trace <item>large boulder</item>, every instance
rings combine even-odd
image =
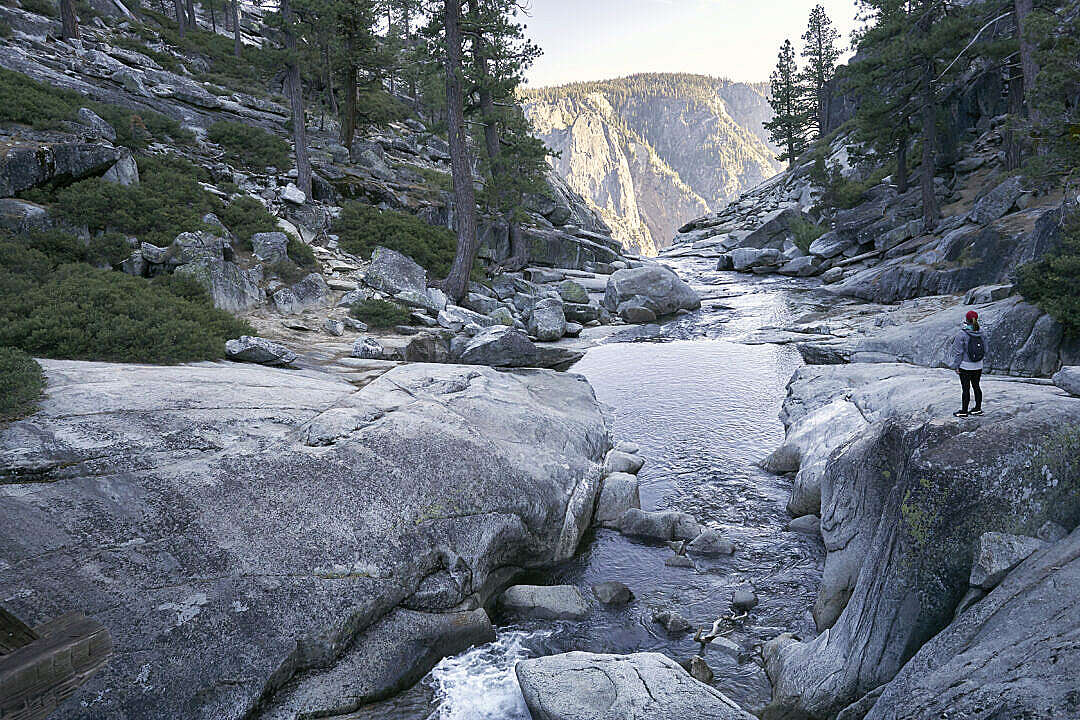
[[[658,316],[671,314],[681,309],[693,310],[701,307],[700,299],[696,292],[673,271],[662,265],[650,264],[639,267],[619,270],[612,274],[608,280],[604,298],[604,306],[610,311],[616,311],[625,300],[639,296],[646,299],[648,307]]]
[[[796,208],[782,208],[772,212],[765,217],[755,230],[750,233],[739,243],[739,247],[763,249],[765,248],[782,249],[785,243],[794,237],[794,227],[799,223],[810,223],[809,219],[800,211]]]
[[[801,457],[801,462],[815,462],[828,452],[820,487],[821,533],[827,552],[824,575],[813,613],[820,629],[829,631],[805,643],[783,635],[765,647],[766,668],[773,685],[772,717],[790,713],[827,718],[892,678],[912,653],[952,621],[956,606],[967,592],[976,546],[985,532],[1008,532],[1034,536],[1048,520],[1072,528],[1080,521],[1077,467],[1080,439],[1074,429],[1080,422],[1080,400],[1066,396],[1050,385],[984,378],[984,396],[993,399],[992,412],[970,423],[953,418],[959,388],[953,372],[890,364],[858,364],[804,368],[789,387],[791,408],[805,401],[820,408],[835,400],[850,403],[863,417],[867,426],[837,447],[825,442]]]
[[[242,362],[248,362],[271,366],[288,365],[296,360],[297,354],[282,345],[261,337],[241,336],[240,338],[227,341],[225,346],[226,356],[230,359]]]
[[[287,259],[288,238],[284,232],[274,231],[275,232],[256,233],[252,235],[251,241],[254,255],[261,261],[268,264],[272,264]]]
[[[276,291],[273,296],[274,303],[278,311],[286,315],[294,315],[309,309],[330,306],[333,302],[330,289],[322,275],[318,273],[312,273],[290,287]]]
[[[59,184],[68,183],[104,173],[120,158],[120,150],[108,144],[78,141],[49,143],[22,143],[8,144],[0,150],[0,197],[9,197],[28,189],[47,184]]]
[[[529,339],[525,333],[514,327],[497,325],[483,330],[456,347],[452,344],[452,354],[461,363],[473,365],[486,365],[496,367],[540,367],[564,370],[582,357],[584,352],[554,347],[539,347]]]
[[[483,611],[462,612],[489,602],[511,574],[567,560],[589,525],[601,478],[600,464],[610,444],[603,414],[588,383],[579,376],[545,371],[506,373],[480,367],[416,364],[398,366],[359,389],[336,375],[221,363],[169,367],[41,360],[49,385],[39,413],[0,428],[0,593],[6,609],[33,625],[76,609],[104,623],[115,641],[112,658],[52,716],[60,720],[125,717],[168,720],[190,717],[240,720],[258,706],[264,717],[328,716],[416,681],[443,654],[492,637]]]
[[[588,615],[589,608],[587,600],[577,587],[569,585],[553,586],[516,585],[507,589],[498,599],[498,606],[501,612],[515,617],[552,620],[582,620]]]
[[[411,291],[421,294],[426,293],[427,275],[424,269],[410,258],[398,252],[378,245],[373,251],[370,264],[363,281],[371,287],[392,295],[405,291]]]
[[[1002,217],[1013,207],[1024,191],[1022,179],[1018,176],[1013,176],[1000,183],[984,196],[977,201],[969,214],[969,219],[976,223],[985,225]]]
[[[678,663],[658,653],[639,653],[621,656],[580,652],[524,660],[518,663],[515,670],[527,707],[535,720],[670,720],[677,718],[700,720],[752,720],[752,716],[743,711],[719,691],[694,679]]]
[[[50,222],[48,210],[44,207],[35,203],[15,198],[0,198],[0,227],[17,234],[48,228]]]
[[[536,303],[529,317],[528,328],[529,332],[539,340],[549,342],[561,339],[566,331],[566,320],[563,309],[563,301],[559,298],[544,298]]]
[[[260,287],[263,276],[261,268],[242,269],[232,262],[207,256],[182,266],[176,270],[176,274],[189,276],[201,285],[207,292],[217,308],[236,313],[245,312],[264,305],[266,301],[265,291]]]
[[[1080,613],[1076,613],[1076,599],[1080,593],[1080,532],[1073,532],[1069,537],[1032,555],[1016,569],[992,592],[923,646],[892,681],[868,698],[859,712],[839,716],[844,720],[881,720],[994,717],[1048,720],[1077,717],[1080,711],[1076,680],[1080,675],[1080,647],[1065,638],[1075,638],[1080,631]]]
[[[1080,366],[1064,367],[1053,376],[1053,380],[1056,385],[1070,394],[1074,396],[1080,397]]]

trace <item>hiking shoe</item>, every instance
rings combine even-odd
[[[971,410],[969,414],[974,416],[978,416],[983,414],[983,410],[980,408],[976,408],[972,410]]]
[[[961,410],[953,413],[954,417],[961,418],[967,417],[971,414],[970,413],[966,411]]]

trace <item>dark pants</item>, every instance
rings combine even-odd
[[[962,408],[964,412],[968,411],[971,393],[974,389],[975,409],[981,409],[982,397],[982,392],[980,386],[980,381],[982,370],[968,370],[960,369],[959,373],[962,386]]]

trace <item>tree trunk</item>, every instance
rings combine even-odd
[[[333,117],[338,117],[340,113],[333,86],[333,71],[330,56],[328,43],[324,38],[322,45],[322,51],[324,67],[324,81],[327,94],[328,110]]]
[[[901,195],[905,194],[908,190],[907,153],[907,138],[900,138],[897,144],[897,165],[896,180],[898,193]]]
[[[182,0],[173,0],[175,13],[178,26],[178,31],[181,38],[185,38],[186,22]]]
[[[311,196],[311,169],[307,146],[305,116],[296,39],[294,31],[291,25],[292,18],[289,0],[282,0],[280,8],[284,29],[284,43],[287,55],[286,76],[287,93],[290,101],[294,150],[297,169],[297,187],[304,192],[309,200]]]
[[[344,109],[341,119],[341,142],[352,158],[352,146],[355,133],[355,127],[357,108],[357,76],[358,70],[354,58],[354,39],[350,33],[346,38],[346,53],[347,57],[346,70],[344,75],[343,90],[345,101]]]
[[[1015,0],[1014,4],[1016,17],[1016,23],[1019,42],[1020,57],[1024,86],[1028,90],[1034,88],[1036,79],[1039,69],[1035,56],[1036,50],[1035,46],[1024,37],[1023,27],[1026,20],[1033,10],[1033,0]]]
[[[74,5],[74,0],[61,0],[60,4],[62,25],[62,39],[76,39],[80,37],[78,21]]]
[[[922,155],[921,182],[924,232],[930,233],[935,229],[939,212],[938,211],[934,185],[936,158],[936,115],[933,90],[933,77],[934,63],[927,60],[922,81]]]
[[[451,269],[443,285],[444,292],[455,302],[459,302],[466,292],[470,274],[478,248],[475,195],[464,120],[464,102],[462,84],[462,37],[460,25],[462,0],[445,0],[446,59],[445,65],[448,131],[451,158],[457,237],[457,249]]]
[[[216,19],[214,7],[213,0],[207,0],[209,11],[211,16],[212,28],[212,32],[216,34],[217,33],[216,24]]]
[[[1015,128],[1023,114],[1024,104],[1024,81],[1021,69],[1018,64],[1014,63],[1010,66],[1008,86],[1009,112],[1011,116],[1010,123],[1004,138],[1006,170],[1013,171],[1020,167],[1022,160],[1022,152],[1019,134]]]
[[[194,0],[186,0],[186,6],[187,18],[189,26],[193,28],[198,28],[194,4]]]
[[[234,53],[236,57],[241,57],[242,44],[241,27],[239,6],[240,0],[232,0],[231,6],[234,37]]]

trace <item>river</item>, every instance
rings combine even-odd
[[[659,609],[675,610],[699,626],[710,626],[718,617],[729,614],[732,588],[750,582],[761,601],[728,637],[743,649],[737,657],[710,647],[705,657],[715,673],[714,685],[746,709],[758,708],[769,699],[769,684],[755,656],[760,644],[787,630],[808,638],[816,632],[809,612],[821,575],[825,552],[819,540],[785,530],[790,481],[761,470],[757,464],[784,439],[778,416],[788,379],[802,362],[793,346],[748,343],[756,330],[789,323],[821,301],[788,280],[765,279],[714,272],[706,261],[682,260],[672,264],[703,296],[703,309],[659,325],[628,328],[595,347],[570,371],[585,375],[613,417],[613,438],[637,443],[647,461],[639,476],[643,509],[678,509],[692,514],[701,524],[721,530],[738,547],[734,556],[695,561],[694,568],[667,567],[663,561],[674,554],[666,545],[637,541],[610,530],[589,531],[572,561],[521,582],[577,585],[590,598],[592,584],[615,579],[629,585],[636,599],[622,608],[595,604],[587,620],[574,623],[531,622],[500,626],[497,641],[442,661],[420,686],[380,711],[373,708],[356,716],[365,720],[388,717],[440,720],[529,720],[512,668],[522,658],[576,650],[621,653],[651,650],[683,661],[700,650],[691,633],[672,636],[650,618]]]

